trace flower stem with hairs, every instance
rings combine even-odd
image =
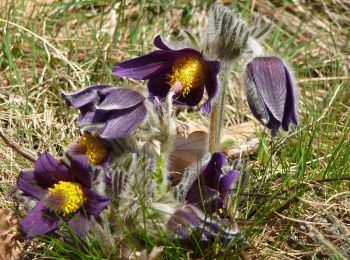
[[[220,141],[222,124],[224,113],[224,106],[225,102],[226,90],[228,83],[228,73],[230,72],[231,64],[223,61],[221,69],[219,73],[219,85],[218,94],[214,102],[210,116],[210,124],[209,147],[209,151],[212,153],[216,152],[220,150]]]
[[[168,188],[168,184],[167,177],[164,165],[165,161],[165,158],[161,155],[160,154],[157,158],[157,163],[156,168],[153,174],[153,178],[155,181],[156,185],[157,195],[161,196],[166,193]]]

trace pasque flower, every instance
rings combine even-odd
[[[245,73],[246,90],[248,103],[253,114],[261,123],[271,130],[272,137],[276,135],[280,126],[287,132],[290,123],[297,125],[297,97],[296,82],[290,69],[285,65],[281,59],[271,56],[273,57],[256,57],[247,65]]]
[[[191,235],[191,231],[199,231],[201,234],[204,241],[219,239],[224,242],[228,242],[239,235],[240,235],[239,231],[236,225],[232,225],[228,219],[223,219],[213,216],[209,216],[195,206],[189,204],[183,208],[176,211],[171,217],[168,223],[168,226],[178,238],[182,239],[186,239]]]
[[[135,91],[125,88],[108,85],[95,85],[83,89],[73,93],[63,93],[62,95],[68,105],[80,110],[79,123],[81,132],[85,132],[89,133],[93,136],[95,135],[105,139],[111,139],[124,137],[128,135],[140,125],[145,118],[147,113],[144,103],[145,97]]]
[[[35,164],[35,169],[21,172],[18,178],[17,183],[18,188],[26,194],[34,198],[37,202],[34,207],[20,223],[22,233],[25,239],[40,235],[45,234],[56,229],[65,222],[81,237],[88,231],[89,227],[88,219],[92,216],[97,217],[103,209],[107,207],[110,201],[107,197],[102,196],[95,191],[92,186],[92,179],[89,172],[89,166],[88,159],[84,156],[78,156],[71,159],[69,167],[53,157],[47,151],[40,155]]]
[[[156,97],[162,101],[167,95],[169,91],[175,92],[173,103],[194,106],[198,104],[203,97],[205,87],[208,95],[208,100],[201,106],[204,111],[209,113],[211,110],[211,102],[217,93],[218,88],[217,75],[220,69],[220,62],[215,60],[210,60],[197,50],[189,48],[185,48],[176,50],[170,48],[163,42],[160,36],[156,36],[154,43],[160,50],[154,51],[143,56],[122,62],[116,65],[113,69],[113,73],[122,77],[129,77],[141,80],[149,79],[148,87],[151,100]]]
[[[198,177],[192,184],[189,188],[185,198],[188,203],[196,206],[204,210],[205,212],[210,214],[215,212],[222,207],[227,194],[231,187],[238,179],[240,172],[233,169],[226,174],[224,174],[222,168],[226,162],[227,158],[224,154],[219,152],[216,152],[212,154],[211,158],[206,166],[202,169],[201,173]]]
[[[211,158],[205,166],[196,180],[190,185],[185,198],[188,204],[184,207],[176,211],[169,220],[168,225],[179,238],[187,238],[190,234],[190,230],[198,230],[202,232],[202,239],[204,240],[215,239],[220,233],[220,239],[224,241],[229,241],[238,234],[238,230],[232,226],[229,220],[220,218],[212,214],[217,212],[223,207],[224,201],[230,189],[237,180],[240,174],[237,170],[230,170],[227,174],[224,174],[222,169],[227,159],[225,155],[219,152],[217,152],[212,154]]]

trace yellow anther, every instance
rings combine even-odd
[[[82,147],[84,152],[92,164],[96,165],[100,164],[107,154],[107,151],[104,145],[99,137],[86,133],[84,133],[80,138],[78,142]]]
[[[170,87],[177,82],[181,82],[183,88],[181,93],[184,97],[190,93],[191,89],[203,86],[204,84],[204,64],[200,59],[196,57],[191,56],[189,57],[185,57],[178,59],[175,63],[172,68],[172,72],[168,76]]]
[[[59,199],[59,205],[55,205],[64,215],[76,212],[77,210],[81,208],[85,201],[85,198],[84,193],[82,187],[79,183],[63,181],[59,181],[58,183],[54,184],[53,188],[49,188],[48,190],[49,192],[49,196],[53,196]]]

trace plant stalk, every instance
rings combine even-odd
[[[211,154],[215,152],[220,151],[221,137],[222,124],[224,113],[224,107],[226,94],[226,90],[228,83],[228,76],[231,67],[229,63],[223,62],[219,75],[219,84],[218,93],[213,105],[212,110],[210,116],[210,123],[209,146],[209,150]]]
[[[164,156],[160,155],[157,158],[157,162],[155,171],[152,176],[155,181],[156,185],[157,195],[161,196],[165,194],[168,188],[169,183],[168,182],[168,178],[167,173],[165,167],[165,160]]]

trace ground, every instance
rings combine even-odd
[[[263,19],[270,19],[276,25],[264,43],[267,53],[280,55],[293,67],[298,80],[299,102],[299,125],[273,139],[254,120],[247,105],[241,80],[242,67],[237,65],[231,77],[231,84],[227,100],[224,136],[231,148],[258,138],[258,147],[252,151],[249,160],[249,183],[245,191],[240,194],[240,212],[236,219],[248,241],[245,245],[230,248],[226,250],[216,250],[213,246],[201,253],[189,250],[187,257],[193,257],[211,259],[216,255],[222,259],[230,252],[244,259],[312,259],[316,258],[348,259],[350,243],[350,134],[349,127],[350,107],[349,74],[350,6],[347,0],[307,1],[281,1],[252,0],[248,1],[223,1],[226,5],[237,9],[249,22],[258,11]],[[0,5],[0,120],[2,133],[12,142],[18,144],[24,152],[35,154],[47,150],[59,156],[72,140],[76,140],[78,133],[76,124],[77,114],[66,106],[60,96],[61,92],[74,90],[97,83],[124,84],[145,91],[145,83],[122,79],[112,75],[111,68],[115,63],[154,49],[153,38],[159,33],[168,36],[177,36],[182,28],[199,36],[207,20],[206,12],[213,1],[115,1],[61,1],[1,0]],[[24,214],[10,196],[20,170],[30,167],[34,164],[0,140],[0,208],[12,210],[15,218]],[[181,111],[178,115],[179,132],[187,134],[208,124],[208,118],[195,109]],[[43,248],[41,254],[52,245],[38,241],[21,243],[28,258],[41,257],[37,248]],[[64,258],[70,255],[62,250],[58,258]]]

